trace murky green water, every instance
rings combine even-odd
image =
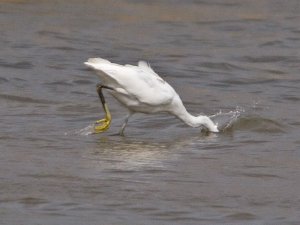
[[[1,0],[0,5],[0,182],[0,224],[91,225],[201,224],[205,225],[228,224],[251,225],[300,224],[300,165],[299,116],[300,54],[299,1],[240,1],[236,0],[216,1],[109,1],[103,0],[75,1],[33,1]],[[109,132],[97,135],[83,135],[79,132],[104,115],[95,89],[98,79],[82,64],[87,58],[98,56],[123,64],[135,64],[139,59],[147,60],[155,70],[177,90],[190,112],[210,114],[238,109],[244,111],[238,121],[224,133],[207,136],[168,115],[136,115],[129,121],[125,137],[113,136],[119,129],[127,112],[110,96],[106,95],[114,118]]]

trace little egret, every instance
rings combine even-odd
[[[97,90],[104,110],[106,114],[105,118],[100,120],[96,121],[94,128],[94,132],[97,133],[103,132],[109,128],[111,120],[111,116],[103,95],[102,89],[108,89],[111,94],[123,105],[129,110],[129,112],[120,130],[120,135],[124,135],[124,130],[130,117],[135,113],[144,113],[148,114],[153,113],[166,112],[173,115],[191,127],[205,127],[212,132],[218,132],[217,126],[209,117],[201,115],[199,116],[193,116],[187,111],[179,96],[173,88],[157,74],[153,70],[145,61],[139,61],[137,66],[129,65],[121,65],[113,63],[105,59],[99,58],[90,58],[85,64],[90,68],[94,69],[99,77],[100,77],[101,83],[97,85]]]

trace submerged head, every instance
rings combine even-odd
[[[203,126],[207,128],[210,132],[219,132],[217,124],[214,123],[209,117],[205,116],[200,116],[196,117],[197,122],[199,126]]]

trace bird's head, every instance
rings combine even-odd
[[[219,132],[218,128],[218,124],[213,122],[209,117],[205,116],[200,116],[196,117],[198,119],[196,119],[199,125],[199,126],[203,126],[207,128],[210,132]]]

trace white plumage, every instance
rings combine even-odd
[[[113,89],[114,90],[109,90],[116,99],[129,110],[129,114],[125,120],[120,132],[122,134],[130,116],[136,112],[145,113],[153,113],[166,112],[175,116],[190,126],[195,127],[203,126],[213,132],[218,132],[217,127],[208,116],[198,116],[196,117],[187,112],[179,96],[173,88],[157,74],[152,69],[146,62],[140,61],[137,66],[129,65],[121,65],[113,63],[105,59],[99,58],[91,58],[84,64],[95,70],[101,81],[101,84]]]

